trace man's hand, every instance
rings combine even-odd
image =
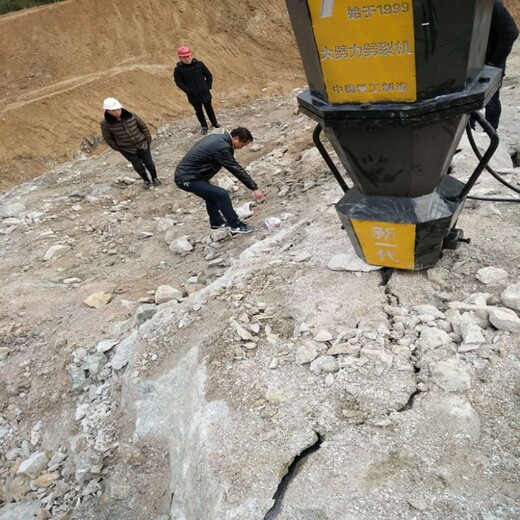
[[[260,202],[268,200],[267,199],[265,195],[261,190],[258,189],[253,192],[253,193],[255,200]]]

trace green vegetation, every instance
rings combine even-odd
[[[0,0],[0,15],[4,14],[9,12],[44,4],[53,3],[57,2],[62,0]]]

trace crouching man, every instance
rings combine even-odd
[[[234,150],[238,150],[253,142],[253,137],[249,130],[240,126],[229,133],[208,135],[191,148],[176,168],[174,180],[179,189],[195,194],[205,200],[211,230],[229,226],[232,235],[254,232],[254,227],[241,222],[233,207],[229,194],[226,190],[210,183],[211,178],[216,175],[223,166],[253,192],[255,199],[259,201],[265,200],[265,196],[247,172],[234,158]]]

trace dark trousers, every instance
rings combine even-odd
[[[502,108],[500,98],[500,87],[493,96],[486,106],[485,111],[485,118],[493,127],[496,131],[498,129]],[[499,64],[498,67],[502,69],[503,73],[502,78],[505,74],[505,63],[503,64]]]
[[[211,100],[204,103],[191,103],[195,110],[196,116],[201,126],[207,128],[208,126],[203,110],[203,106],[205,109],[212,126],[216,126],[218,124],[215,113],[213,109]]]
[[[209,221],[211,226],[218,226],[224,224],[224,219],[230,227],[237,227],[241,224],[239,218],[233,208],[231,200],[227,191],[206,181],[198,181],[180,182],[176,180],[176,185],[181,189],[187,192],[193,193],[205,200],[207,212],[209,216]]]
[[[121,150],[122,155],[131,163],[134,169],[140,176],[145,182],[150,182],[147,175],[146,168],[150,173],[152,181],[157,178],[156,170],[151,154],[150,148],[150,144],[148,144],[146,149],[138,149],[136,153],[132,153]]]

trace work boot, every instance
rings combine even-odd
[[[200,132],[202,135],[206,135],[208,132],[208,128],[206,127],[201,127]]]

